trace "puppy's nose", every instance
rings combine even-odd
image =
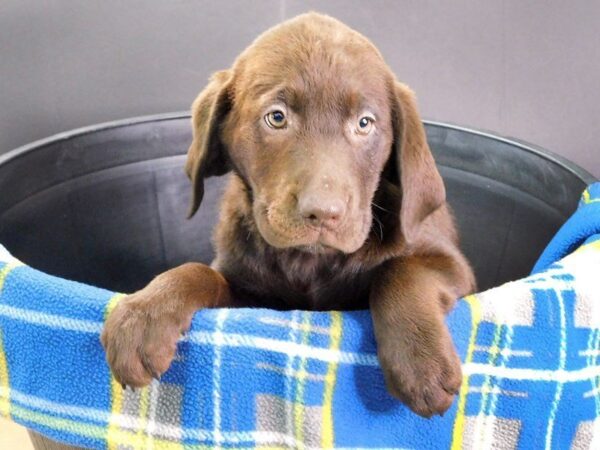
[[[314,226],[325,226],[329,228],[335,228],[340,224],[346,212],[346,204],[341,198],[331,197],[327,197],[323,195],[309,194],[299,196],[298,205],[300,215]]]

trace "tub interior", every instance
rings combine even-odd
[[[219,202],[226,176],[207,179],[204,200],[198,213],[190,220],[186,219],[191,188],[183,169],[187,148],[192,137],[188,115],[171,115],[120,122],[65,134],[18,150],[0,159],[0,241],[18,258],[36,268],[63,277],[122,292],[131,292],[143,286],[156,274],[187,261],[211,262],[213,255],[211,243],[212,231],[217,219]],[[428,139],[446,185],[447,195],[460,230],[462,248],[474,267],[480,290],[486,289],[528,274],[545,245],[576,207],[581,192],[593,178],[575,166],[516,142],[443,124],[426,123]]]

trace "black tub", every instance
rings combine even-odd
[[[215,222],[223,178],[208,179],[203,205],[192,221],[186,218],[191,186],[183,172],[184,157],[192,137],[189,116],[185,114],[171,114],[114,122],[68,132],[21,148],[0,157],[0,240],[15,256],[34,267],[53,274],[124,292],[139,288],[161,271],[189,260],[209,262],[212,258],[211,231]],[[426,122],[428,139],[446,183],[448,195],[461,231],[463,249],[476,269],[480,289],[484,289],[527,274],[546,243],[575,208],[581,192],[594,178],[572,163],[532,146],[480,132],[441,123]]]

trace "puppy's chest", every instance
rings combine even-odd
[[[345,266],[334,261],[327,260],[317,263],[292,261],[291,263],[283,264],[279,269],[279,275],[274,279],[275,283],[274,290],[282,301],[289,303],[291,308],[298,308],[314,310],[351,309],[366,307],[368,302],[368,292],[370,284],[370,273],[360,271],[351,271]]]

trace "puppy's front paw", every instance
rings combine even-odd
[[[427,345],[421,339],[404,346],[400,345],[392,351],[390,346],[380,351],[380,360],[389,392],[399,399],[419,415],[428,418],[436,414],[442,415],[448,410],[460,388],[462,377],[461,364],[449,336],[438,340],[429,341]]]
[[[101,336],[101,341],[106,353],[107,361],[114,376],[119,383],[133,387],[141,387],[150,383],[153,378],[157,378],[169,368],[175,354],[177,342],[182,333],[188,329],[191,322],[192,314],[184,314],[174,308],[169,308],[168,300],[159,298],[155,293],[142,290],[123,298],[110,314],[105,323]]]

